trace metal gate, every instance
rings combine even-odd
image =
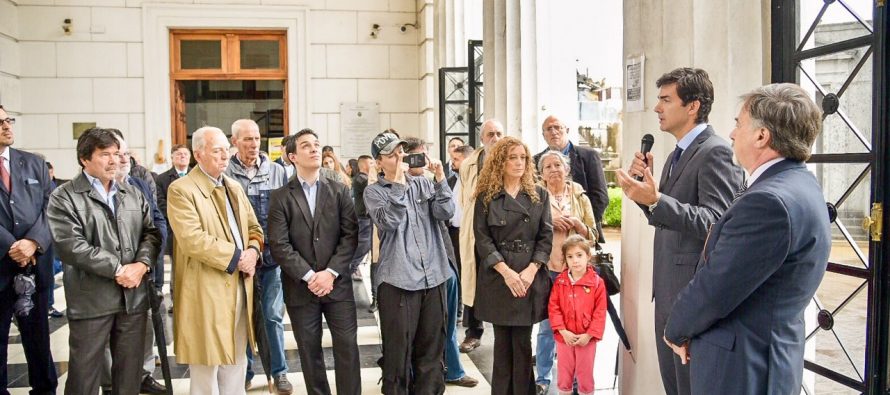
[[[453,137],[459,137],[466,141],[473,137],[469,126],[471,119],[469,112],[469,101],[468,74],[467,67],[446,67],[439,69],[439,123],[440,131],[439,135],[440,153],[440,158],[444,164],[448,161],[447,142]]]
[[[830,393],[888,394],[888,338],[890,334],[890,287],[886,235],[881,234],[881,225],[888,222],[882,204],[888,197],[888,118],[888,56],[887,29],[888,13],[883,0],[868,0],[772,0],[772,82],[795,82],[810,92],[823,110],[823,131],[816,143],[808,166],[820,182],[833,219],[833,244],[827,272],[814,299],[815,308],[807,309],[808,320],[818,324],[808,329],[805,367],[810,377],[805,376],[802,392],[809,394]]]

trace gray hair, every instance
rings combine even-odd
[[[571,171],[570,163],[570,159],[560,151],[552,150],[548,150],[541,155],[538,160],[537,165],[538,172],[540,175],[543,171],[543,166],[545,159],[552,156],[559,158],[567,172]]]
[[[248,119],[237,119],[231,126],[231,138],[236,141],[239,135],[242,130],[246,130],[249,127],[254,127],[259,131],[259,126],[254,120]]]
[[[199,151],[203,151],[205,144],[205,134],[208,132],[217,132],[224,135],[224,134],[220,128],[209,126],[205,126],[196,130],[192,135],[192,151],[195,152]]]
[[[763,127],[769,130],[771,135],[770,147],[784,157],[800,161],[809,159],[813,144],[822,128],[822,111],[802,88],[797,85],[788,83],[765,85],[741,97],[743,101],[743,107],[748,110],[755,128]]]

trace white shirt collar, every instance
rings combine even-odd
[[[706,123],[700,123],[694,127],[681,139],[677,142],[677,146],[685,151],[698,136],[707,128],[708,124]]]
[[[779,157],[769,161],[762,164],[750,175],[746,181],[746,187],[750,187],[766,170],[777,163],[787,159],[783,157]]]
[[[2,153],[0,153],[0,157],[1,156],[6,159],[6,163],[10,163],[10,147],[6,147]]]
[[[215,186],[223,186],[223,181],[222,183],[223,178],[222,174],[220,175],[218,179],[215,179],[208,174],[200,165],[198,165],[199,169],[213,182]]]
[[[309,187],[313,187],[317,185],[321,176],[319,173],[319,176],[314,182],[310,184],[307,180],[302,177],[297,173],[296,176],[301,185],[308,185]]]
[[[92,187],[100,188],[103,192],[105,191],[104,186],[101,181],[101,180],[88,174],[86,171],[82,171],[82,172],[89,182]],[[111,186],[108,192],[116,191],[119,189],[119,185],[116,180],[112,179],[111,182]]]

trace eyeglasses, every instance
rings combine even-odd
[[[563,125],[551,125],[544,129],[547,132],[560,132],[566,129],[565,128]]]
[[[7,118],[5,119],[0,119],[0,126],[7,123],[10,125],[11,125],[15,124],[16,120],[15,118]]]

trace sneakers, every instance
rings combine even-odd
[[[293,390],[292,384],[287,379],[286,373],[282,373],[275,377],[274,380],[275,388],[278,394],[283,395],[288,395],[292,394]]]
[[[479,347],[481,343],[480,339],[472,338],[468,338],[463,339],[465,340],[460,344],[459,348],[461,353],[468,353],[474,350]]]
[[[52,318],[59,318],[63,317],[63,313],[57,310],[54,307],[50,307],[48,312],[48,316]]]
[[[351,277],[353,281],[362,281],[363,279],[363,277],[360,271],[358,270],[356,270],[356,271],[352,273]]]
[[[465,375],[459,379],[455,380],[447,380],[445,384],[451,385],[455,385],[457,386],[470,388],[474,387],[478,384],[478,380],[471,377],[467,375]]]
[[[542,395],[547,394],[549,389],[548,386],[549,385],[541,384],[536,384],[536,395]]]

